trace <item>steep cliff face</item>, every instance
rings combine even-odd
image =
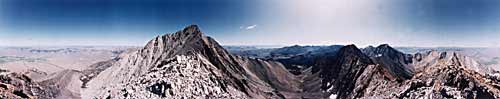
[[[372,47],[370,46],[364,49],[363,48],[363,52],[371,58],[375,63],[380,65],[384,67],[391,75],[393,75],[392,79],[400,79],[398,80],[410,79],[413,75],[414,71],[413,62],[413,56],[409,54],[405,54],[401,52],[400,52],[386,44],[383,44],[377,47]]]
[[[325,93],[336,94],[340,98],[350,98],[347,97],[354,88],[358,78],[361,74],[366,69],[368,65],[373,65],[373,62],[354,45],[348,45],[343,47],[335,54],[330,56],[326,55],[318,59],[315,66],[312,69],[312,73],[319,72],[320,76],[318,77],[322,78],[321,88],[327,92]]]
[[[88,82],[88,89],[85,90],[84,96],[91,96],[97,93],[100,98],[112,97],[114,98],[152,96],[146,92],[151,92],[158,95],[145,98],[164,97],[169,97],[173,98],[180,97],[188,97],[237,98],[260,98],[283,97],[275,88],[285,90],[294,91],[293,87],[282,86],[285,84],[293,83],[294,77],[279,63],[238,57],[230,54],[224,49],[213,39],[204,35],[197,26],[191,25],[182,30],[175,33],[159,36],[152,40],[142,49],[122,56],[111,66],[107,69],[101,72],[93,79]]]

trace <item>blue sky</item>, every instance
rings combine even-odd
[[[494,0],[348,0],[1,0],[0,5],[0,45],[21,45],[25,46],[64,45],[128,45],[141,46],[155,36],[174,32],[190,24],[198,24],[206,34],[215,38],[224,45],[284,45],[301,44],[305,45],[354,44],[362,46],[386,43],[397,46],[477,46],[496,47],[500,46],[500,37],[498,20],[500,12],[499,2]]]

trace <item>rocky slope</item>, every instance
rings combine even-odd
[[[57,93],[57,92],[52,91],[56,89],[55,87],[51,87],[43,86],[39,83],[35,82],[27,76],[23,74],[15,73],[4,70],[0,70],[0,98],[5,99],[19,99],[23,98],[36,99],[48,99],[55,98]]]
[[[454,53],[450,53],[449,55],[439,55],[440,57],[433,56],[433,54],[429,54],[421,56],[415,61],[417,68],[417,70],[411,79],[400,81],[389,80],[384,73],[388,69],[383,69],[383,66],[374,66],[366,72],[359,78],[364,82],[357,83],[357,92],[353,92],[354,97],[389,98],[408,98],[412,99],[419,98],[450,98],[495,99],[500,97],[498,92],[500,88],[499,86],[498,88],[499,82],[493,79],[468,68],[462,62],[458,54]],[[428,52],[431,53],[440,53],[438,52]],[[422,64],[426,64],[425,66],[421,66]]]
[[[64,70],[59,72],[58,72],[51,74],[50,74],[43,78],[35,81],[36,82],[43,86],[48,87],[55,88],[50,91],[54,92],[55,98],[60,99],[69,99],[67,98],[76,99],[81,98],[80,96],[81,86],[83,82],[79,80],[81,76],[83,76],[81,72],[80,71],[72,70]]]
[[[87,83],[94,78],[103,71],[107,69],[113,65],[115,63],[116,63],[119,58],[115,58],[115,59],[99,62],[91,65],[82,71],[81,70],[82,76],[79,78],[82,83],[81,88],[85,88],[87,87]]]
[[[102,98],[131,98],[135,97],[146,98],[157,98],[161,97],[172,98],[188,97],[197,98],[205,97],[216,98],[273,98],[283,97],[276,89],[288,91],[294,91],[294,88],[286,85],[292,85],[294,78],[292,74],[288,73],[280,63],[272,62],[264,62],[259,60],[243,58],[231,55],[224,49],[213,39],[204,35],[197,26],[191,25],[182,30],[175,33],[159,36],[149,42],[143,49],[124,55],[115,63],[107,69],[101,72],[93,79],[87,83],[88,87],[83,93],[84,98],[89,98],[93,97]]]

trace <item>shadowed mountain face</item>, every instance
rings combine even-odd
[[[341,48],[336,54],[323,56],[317,59],[315,64],[312,68],[312,73],[319,72],[320,76],[318,77],[322,78],[322,83],[321,85],[322,89],[327,91],[327,93],[337,94],[338,97],[345,97],[350,94],[355,87],[355,83],[357,82],[357,78],[364,72],[368,65],[373,65],[373,62],[354,45],[348,45]]]
[[[363,49],[363,52],[371,58],[375,63],[385,67],[389,73],[395,76],[395,78],[400,79],[409,79],[413,76],[414,70],[413,63],[412,65],[413,60],[413,56],[409,54],[405,54],[393,48],[386,44],[383,44],[375,48],[375,47],[370,46],[368,47]]]

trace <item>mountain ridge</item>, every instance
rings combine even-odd
[[[423,98],[500,98],[500,78],[481,71],[485,69],[473,59],[455,52],[441,52],[433,51],[411,54],[405,54],[393,48],[387,44],[383,44],[376,47],[359,48],[354,45],[339,45],[324,47],[311,47],[293,46],[269,52],[269,57],[249,57],[232,54],[224,48],[214,39],[205,35],[197,25],[190,25],[176,32],[158,36],[149,41],[144,47],[121,54],[116,58],[94,64],[81,71],[74,71],[68,70],[51,74],[50,78],[42,80],[41,86],[52,84],[63,88],[54,88],[53,96],[57,97],[58,91],[64,91],[66,87],[76,85],[81,87],[81,93],[62,93],[73,95],[77,98],[196,98],[253,98],[257,99],[276,98],[332,98],[336,99],[355,98],[402,98],[406,99]],[[76,83],[59,80],[60,79],[74,79],[81,80],[81,83]],[[301,67],[295,70],[297,74],[293,74],[288,66]]]
[[[156,38],[148,42],[145,47],[137,51],[121,57],[117,64],[105,70],[94,79],[89,82],[91,88],[94,81],[101,79],[110,78],[102,75],[109,73],[116,76],[125,75],[122,77],[118,77],[117,82],[127,84],[127,79],[118,79],[121,78],[132,78],[137,77],[148,80],[161,80],[154,78],[144,78],[140,75],[145,75],[168,76],[169,74],[163,74],[156,75],[156,73],[169,72],[176,72],[174,71],[166,70],[166,71],[154,69],[157,68],[163,68],[163,66],[171,64],[177,64],[182,67],[172,66],[177,69],[175,70],[182,71],[186,69],[190,70],[191,68],[196,66],[189,65],[193,62],[206,68],[201,68],[201,72],[196,72],[186,71],[186,73],[193,73],[207,76],[212,79],[205,81],[199,81],[206,83],[198,86],[203,87],[212,86],[216,89],[221,88],[224,92],[237,90],[238,92],[226,96],[245,97],[279,97],[279,93],[275,92],[269,84],[276,85],[268,82],[262,81],[263,77],[277,77],[275,76],[260,76],[250,75],[252,72],[251,66],[266,66],[267,62],[258,62],[259,60],[245,60],[251,63],[257,61],[259,64],[253,65],[246,65],[244,59],[233,56],[224,49],[213,39],[203,35],[203,34],[196,25],[190,25],[184,29],[175,33],[156,37]],[[183,80],[179,78],[193,79],[189,77],[183,76],[170,76],[175,78],[164,79],[161,81],[169,80],[169,83],[176,85],[173,80]],[[120,91],[118,91],[109,95],[104,94],[99,97],[117,97],[122,95],[116,95],[120,93]],[[178,64],[178,62],[188,62],[188,65],[184,65]],[[276,69],[284,71],[285,75],[291,75],[284,69]],[[114,91],[113,87],[112,85],[108,91]],[[178,58],[173,60],[171,59],[177,57],[186,57],[184,58]],[[210,92],[214,92],[218,93],[218,91],[211,90]],[[120,86],[114,86],[116,88],[120,89]],[[125,69],[125,72],[119,69]],[[94,85],[99,85],[99,83],[95,83]],[[257,73],[253,70],[253,74]],[[94,87],[94,90],[99,90]],[[101,91],[106,92],[106,90],[102,90]]]
[[[358,48],[354,45],[322,47],[307,47],[295,46],[279,51],[272,52],[271,57],[262,58],[239,56],[230,53],[212,38],[204,35],[198,26],[192,25],[174,33],[157,36],[151,40],[140,50],[124,53],[114,60],[90,66],[98,69],[90,69],[92,76],[88,76],[87,88],[83,88],[82,98],[213,98],[336,98],[448,98],[499,98],[499,82],[492,77],[479,72],[481,64],[475,64],[473,60],[453,52],[431,52],[411,54],[405,54],[393,48],[387,44],[383,44],[376,47]],[[298,74],[291,74],[287,65],[297,66],[308,65],[298,70]],[[304,59],[309,61],[301,63],[288,63],[282,59],[290,61]]]

